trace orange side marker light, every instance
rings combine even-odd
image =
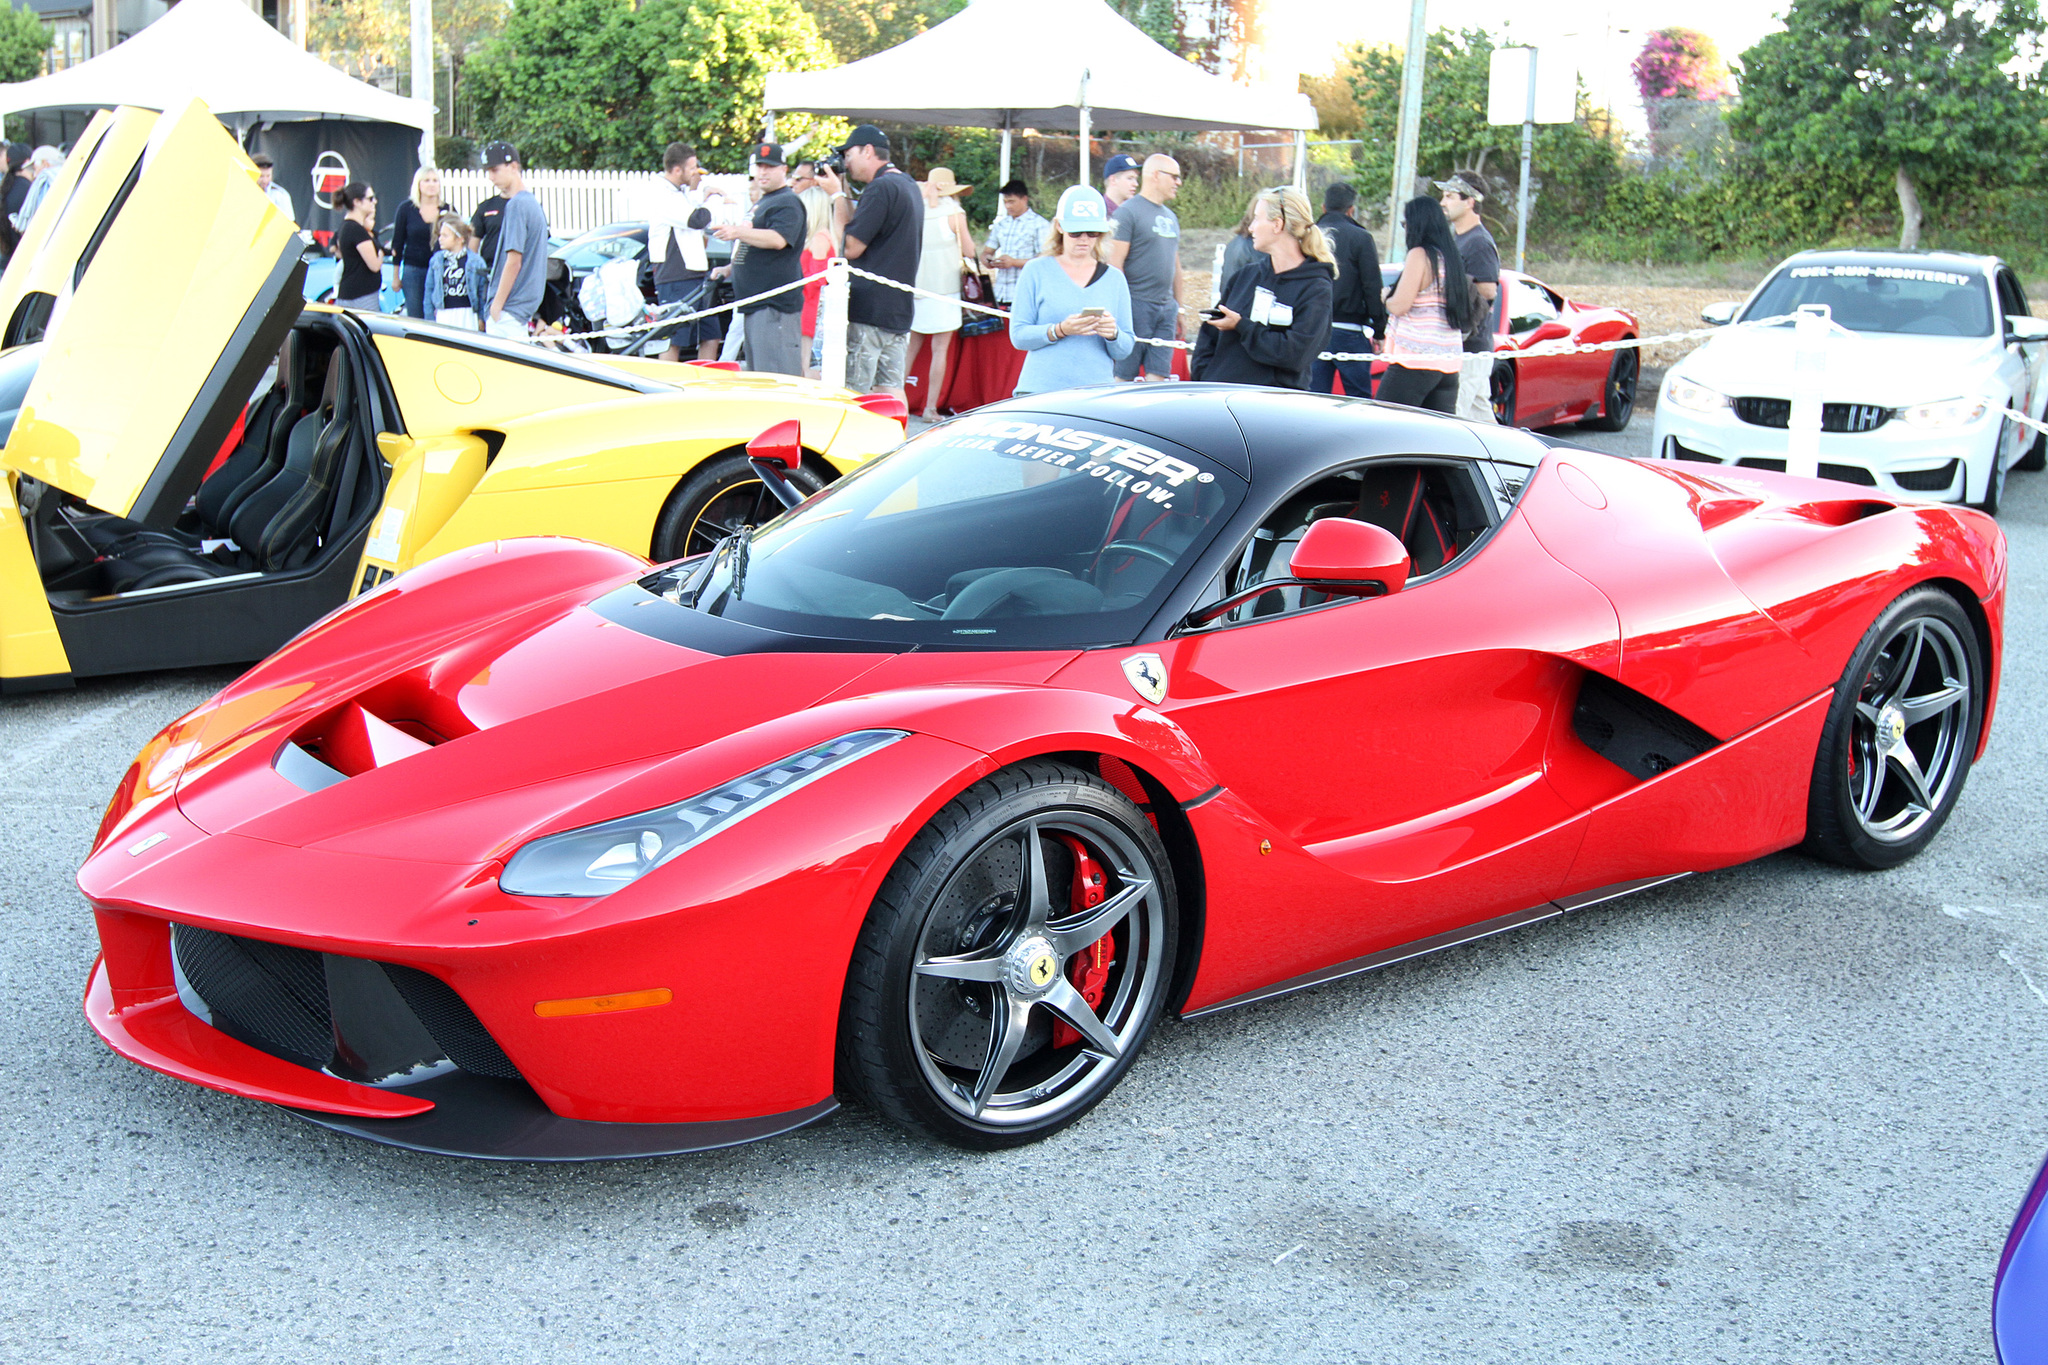
[[[673,1000],[673,992],[666,987],[589,997],[543,1001],[535,1003],[534,1011],[539,1017],[552,1018],[577,1016],[633,1010],[665,1005]]]

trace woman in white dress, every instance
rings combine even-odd
[[[944,389],[951,339],[963,322],[963,311],[959,303],[963,262],[976,259],[964,212],[957,200],[972,188],[958,183],[949,167],[936,167],[920,186],[927,208],[917,282],[919,289],[947,296],[941,300],[917,296],[905,364],[906,377],[913,370],[921,348],[929,341],[931,352],[929,370],[923,384],[921,415],[928,420],[937,417],[937,402]]]

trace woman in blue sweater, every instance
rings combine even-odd
[[[1113,362],[1130,354],[1134,347],[1129,290],[1123,274],[1101,259],[1111,227],[1103,196],[1087,186],[1073,186],[1063,193],[1058,203],[1047,253],[1029,262],[1020,274],[1011,311],[1010,334],[1013,345],[1027,354],[1015,391],[1020,395],[1109,382],[1113,377]]]

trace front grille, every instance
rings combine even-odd
[[[1890,419],[1893,410],[1879,405],[1843,403],[1823,403],[1821,429],[1825,432],[1843,434],[1860,434],[1876,430]],[[1738,397],[1732,401],[1737,418],[1748,424],[1777,429],[1789,429],[1792,403],[1786,399],[1755,397]]]
[[[265,1052],[314,1070],[327,1069],[335,1054],[335,1041],[324,954],[174,923],[171,940],[177,965],[222,1031]],[[520,1079],[519,1071],[451,986],[426,972],[392,964],[378,964],[445,1056],[466,1072],[505,1079]]]
[[[1955,480],[1959,462],[1952,460],[1936,468],[1927,470],[1894,472],[1891,477],[1901,488],[1913,491],[1938,492],[1947,490]]]
[[[1874,487],[1876,483],[1875,475],[1866,468],[1830,463],[1818,464],[1818,477],[1848,483]],[[1763,457],[1746,457],[1737,462],[1742,467],[1781,472],[1785,471],[1787,462],[1783,459]]]

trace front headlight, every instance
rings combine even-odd
[[[1912,405],[1898,409],[1897,416],[1908,425],[1924,429],[1952,428],[1967,425],[1982,417],[1989,405],[1986,399],[1965,397]]]
[[[1670,380],[1665,398],[1676,406],[1696,411],[1709,412],[1728,408],[1731,404],[1729,397],[1706,386],[1685,378],[1675,376]]]
[[[501,890],[514,895],[561,897],[598,897],[610,894],[726,828],[845,765],[907,737],[908,731],[878,729],[857,731],[800,752],[689,799],[662,808],[538,839],[517,849],[499,879]]]

